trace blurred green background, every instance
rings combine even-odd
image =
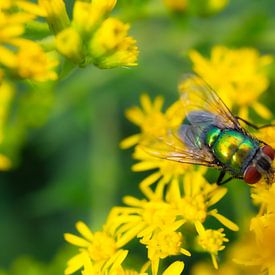
[[[207,57],[212,46],[219,44],[235,47],[249,46],[259,49],[261,53],[275,54],[275,2],[271,0],[258,1],[254,0],[232,0],[224,10],[216,15],[202,17],[195,15],[173,14],[166,9],[161,1],[119,1],[115,12],[126,22],[131,22],[131,35],[137,40],[140,51],[139,66],[131,69],[125,68],[104,71],[91,66],[84,69],[76,69],[66,78],[61,80],[53,87],[34,87],[35,99],[31,105],[26,104],[25,109],[34,108],[30,118],[34,123],[41,110],[43,122],[40,127],[30,128],[24,136],[24,143],[20,145],[18,164],[13,170],[0,173],[0,233],[1,237],[0,268],[10,270],[10,274],[41,274],[39,270],[47,270],[45,274],[62,274],[66,261],[71,253],[65,244],[63,237],[64,232],[75,232],[74,223],[80,219],[91,225],[94,230],[100,228],[112,206],[121,204],[121,198],[127,194],[139,196],[138,184],[145,177],[145,173],[131,173],[131,166],[134,162],[131,157],[132,150],[122,151],[117,144],[123,139],[139,130],[124,118],[124,111],[129,107],[139,104],[139,98],[142,92],[148,92],[151,97],[163,95],[167,106],[177,99],[177,84],[182,74],[191,71],[191,64],[187,56],[188,50],[195,48]],[[242,184],[229,183],[228,187],[230,192],[221,206],[223,212],[237,222],[242,219],[250,205],[248,187]],[[275,96],[275,77],[272,76],[270,89],[262,98],[268,107],[274,112]],[[50,98],[45,105],[39,103],[46,98]],[[236,208],[240,201],[242,205]],[[15,138],[18,133],[14,131]],[[43,115],[44,110],[48,115]]]

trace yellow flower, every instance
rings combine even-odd
[[[74,28],[70,27],[61,32],[57,34],[56,39],[56,47],[59,52],[64,56],[71,60],[75,63],[77,64],[81,64],[82,63],[84,58],[82,55],[82,42],[81,38],[79,34]]]
[[[90,37],[97,25],[101,23],[105,16],[107,16],[109,12],[113,9],[116,3],[116,0],[107,0],[85,1],[77,0],[74,5],[73,14],[73,19],[72,23],[75,28],[85,37]]]
[[[249,107],[252,107],[262,118],[271,119],[271,112],[262,104],[258,100],[259,98],[269,85],[269,81],[266,75],[266,68],[272,61],[272,57],[268,55],[261,56],[258,51],[252,48],[230,49],[223,46],[215,46],[211,51],[210,59],[205,58],[201,54],[194,50],[191,51],[189,55],[191,60],[193,63],[193,70],[214,88],[230,108],[234,105],[239,106],[239,115],[246,120],[249,116]]]
[[[128,243],[131,240],[136,237],[140,239],[140,242],[146,246],[148,250],[148,257],[151,262],[152,270],[153,274],[157,274],[159,266],[159,260],[165,258],[171,255],[177,255],[181,253],[190,256],[191,254],[182,247],[183,243],[183,234],[176,231],[184,224],[184,220],[177,220],[177,213],[173,207],[167,203],[161,200],[157,200],[148,201],[144,199],[143,200],[139,200],[133,197],[128,196],[123,199],[127,207],[114,207],[110,215],[106,227],[113,235],[119,236],[122,244]]]
[[[267,274],[274,274],[275,270],[275,246],[274,242],[275,228],[275,204],[274,200],[275,192],[275,185],[270,186],[262,185],[257,185],[252,190],[252,198],[254,202],[260,206],[258,215],[252,218],[250,222],[250,230],[253,234],[245,248],[245,252],[235,257],[237,263],[242,264],[246,266],[255,266],[260,268],[263,272],[267,272]]]
[[[107,271],[110,270],[118,272],[122,268],[121,264],[126,257],[128,252],[125,250],[119,249],[118,241],[110,233],[105,230],[93,233],[83,222],[77,222],[76,227],[79,232],[83,237],[79,237],[72,234],[65,234],[66,241],[76,246],[80,247],[79,253],[68,261],[68,266],[65,271],[65,274],[71,274],[80,269],[84,266],[84,274],[93,271],[89,274],[106,274]],[[112,274],[120,274],[118,273],[109,273]]]
[[[44,9],[40,7],[40,5],[36,3],[34,3],[28,0],[4,0],[0,2],[0,10],[9,10],[19,8],[20,13],[17,14],[20,15],[25,14],[24,11],[30,15],[34,16],[33,18],[36,16],[43,16],[43,18],[46,14]],[[22,12],[23,9],[24,12]]]
[[[148,250],[148,258],[150,259],[152,267],[152,274],[155,275],[158,273],[160,259],[163,259],[169,256],[184,254],[188,256],[191,256],[190,252],[182,248],[183,238],[181,232],[174,232],[178,228],[173,228],[165,227],[165,229],[154,233],[150,239],[142,239],[140,242],[146,246]]]
[[[41,8],[44,9],[45,14],[46,18],[47,21],[51,30],[56,34],[68,27],[70,25],[70,21],[66,10],[65,4],[63,0],[38,0]]]
[[[0,53],[3,57],[0,62],[4,66],[17,76],[24,79],[29,79],[37,81],[55,80],[58,77],[54,69],[57,65],[57,60],[53,58],[46,54],[40,46],[36,43],[29,40],[21,40],[20,42],[16,43],[18,48],[18,52],[15,52],[4,47],[0,47]]]
[[[25,24],[35,18],[31,15],[23,12],[19,13],[9,13],[8,11],[0,9],[0,45],[11,42],[16,41],[17,38],[21,36],[24,32],[24,24]]]
[[[156,196],[160,197],[159,195],[166,184],[170,182],[173,177],[179,177],[183,175],[188,171],[193,170],[193,165],[184,164],[156,157],[147,150],[144,150],[144,143],[149,150],[155,151],[151,146],[159,148],[159,151],[171,150],[165,146],[165,141],[158,144],[159,138],[166,139],[168,133],[173,129],[177,129],[183,121],[184,115],[184,111],[180,101],[178,101],[173,104],[164,112],[162,112],[163,102],[163,97],[157,97],[152,102],[147,94],[143,94],[140,99],[141,104],[141,108],[135,106],[126,111],[126,117],[140,128],[140,133],[131,136],[123,140],[120,145],[123,148],[128,148],[134,145],[140,144],[143,146],[136,146],[133,158],[140,161],[132,167],[133,171],[145,171],[154,169],[158,169],[140,183],[140,187],[143,193],[149,198]],[[157,189],[155,193],[151,190],[150,186],[158,181],[160,179]]]
[[[238,226],[219,213],[217,209],[213,209],[209,210],[209,208],[215,204],[223,198],[227,191],[225,187],[220,187],[214,184],[209,184],[204,178],[201,171],[194,171],[186,174],[184,178],[183,187],[183,193],[182,190],[181,183],[176,177],[172,182],[168,191],[166,195],[167,200],[177,211],[178,215],[180,215],[184,221],[190,222],[196,226],[196,230],[198,228],[198,224],[202,225],[205,221],[208,216],[212,216],[215,218],[225,226],[234,231],[238,231]]]
[[[14,97],[14,88],[12,84],[6,81],[2,81],[0,85],[0,144],[1,144],[5,136],[5,128],[7,121],[9,112],[11,108],[11,104]],[[11,167],[11,163],[10,159],[6,156],[4,154],[0,153],[0,170],[7,170]]]
[[[129,28],[129,25],[123,23],[117,19],[113,18],[106,19],[95,33],[90,42],[90,48],[91,54],[95,59],[95,63],[98,67],[103,68],[110,68],[120,66],[133,66],[137,65],[137,61],[138,49],[136,45],[136,41],[132,38],[127,36]]]
[[[188,0],[163,0],[164,2],[164,3],[169,10],[176,12],[182,12],[186,10],[188,2]]]
[[[275,138],[274,140],[275,134],[275,127],[267,127],[262,129],[256,133],[257,138],[265,142],[271,146],[273,148],[275,148]],[[274,121],[271,123],[275,125],[275,121]]]
[[[204,228],[201,224],[197,224],[197,230],[199,234],[198,239],[198,244],[206,251],[210,253],[214,267],[218,270],[217,255],[219,251],[221,251],[225,248],[224,243],[229,241],[225,236],[225,235],[222,228],[217,230],[207,229]]]

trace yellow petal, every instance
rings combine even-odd
[[[218,269],[218,265],[216,256],[212,254],[211,253],[211,257],[213,265],[215,269]]]
[[[83,255],[81,254],[77,254],[77,255],[73,257],[69,260],[67,264],[68,264],[68,266],[65,270],[65,275],[74,273],[76,271],[82,267],[83,265]]]
[[[262,117],[268,120],[271,119],[272,115],[271,111],[265,106],[262,104],[258,102],[254,102],[252,105],[253,108],[257,113],[258,114]]]
[[[184,268],[184,263],[180,261],[177,261],[169,265],[167,269],[163,272],[163,275],[180,275],[182,272]]]
[[[64,234],[64,237],[66,241],[74,245],[82,247],[88,247],[90,243],[84,239],[82,238],[69,233],[65,233],[67,234]]]
[[[78,221],[76,225],[77,230],[79,231],[84,238],[90,241],[94,240],[93,239],[93,234],[91,230],[90,230],[86,224],[80,221]]]
[[[134,135],[133,135],[122,140],[120,144],[120,147],[123,149],[127,149],[135,145],[139,142],[140,138],[140,134],[136,134]]]
[[[227,189],[225,188],[219,187],[221,188],[216,189],[213,193],[211,197],[208,202],[208,206],[212,206],[213,205],[219,201],[224,197],[227,192]]]
[[[212,215],[214,217],[225,226],[231,230],[234,231],[238,231],[239,229],[239,227],[234,223],[222,215],[218,213],[216,212],[218,211],[211,211],[210,210],[209,215]]]

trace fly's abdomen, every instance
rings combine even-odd
[[[224,165],[236,174],[241,174],[246,166],[253,156],[258,146],[257,142],[248,136],[242,133],[235,130],[229,129],[220,129],[215,127],[211,127],[207,132],[205,137],[205,141],[218,161]]]

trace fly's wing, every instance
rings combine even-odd
[[[141,143],[142,149],[151,156],[167,160],[176,161],[176,162],[194,164],[208,166],[216,167],[217,165],[213,156],[206,148],[202,148],[198,147],[198,141],[191,129],[191,128],[184,130],[186,135],[186,141],[182,140],[175,130],[170,130],[170,132],[165,136],[151,139]]]
[[[158,158],[174,161],[184,163],[195,164],[207,166],[217,166],[214,158],[210,151],[205,147],[198,134],[198,131],[192,125],[186,124],[182,124],[179,128],[175,129],[168,129],[165,135],[161,136],[156,135],[150,139],[146,138],[141,144],[142,148],[150,155]]]
[[[204,80],[197,76],[193,74],[185,75],[179,86],[179,89],[184,110],[185,110],[186,116],[189,122],[193,127],[202,129],[209,124],[215,125],[222,129],[223,128],[230,128],[238,130],[243,131],[239,123],[224,103],[216,93]]]

